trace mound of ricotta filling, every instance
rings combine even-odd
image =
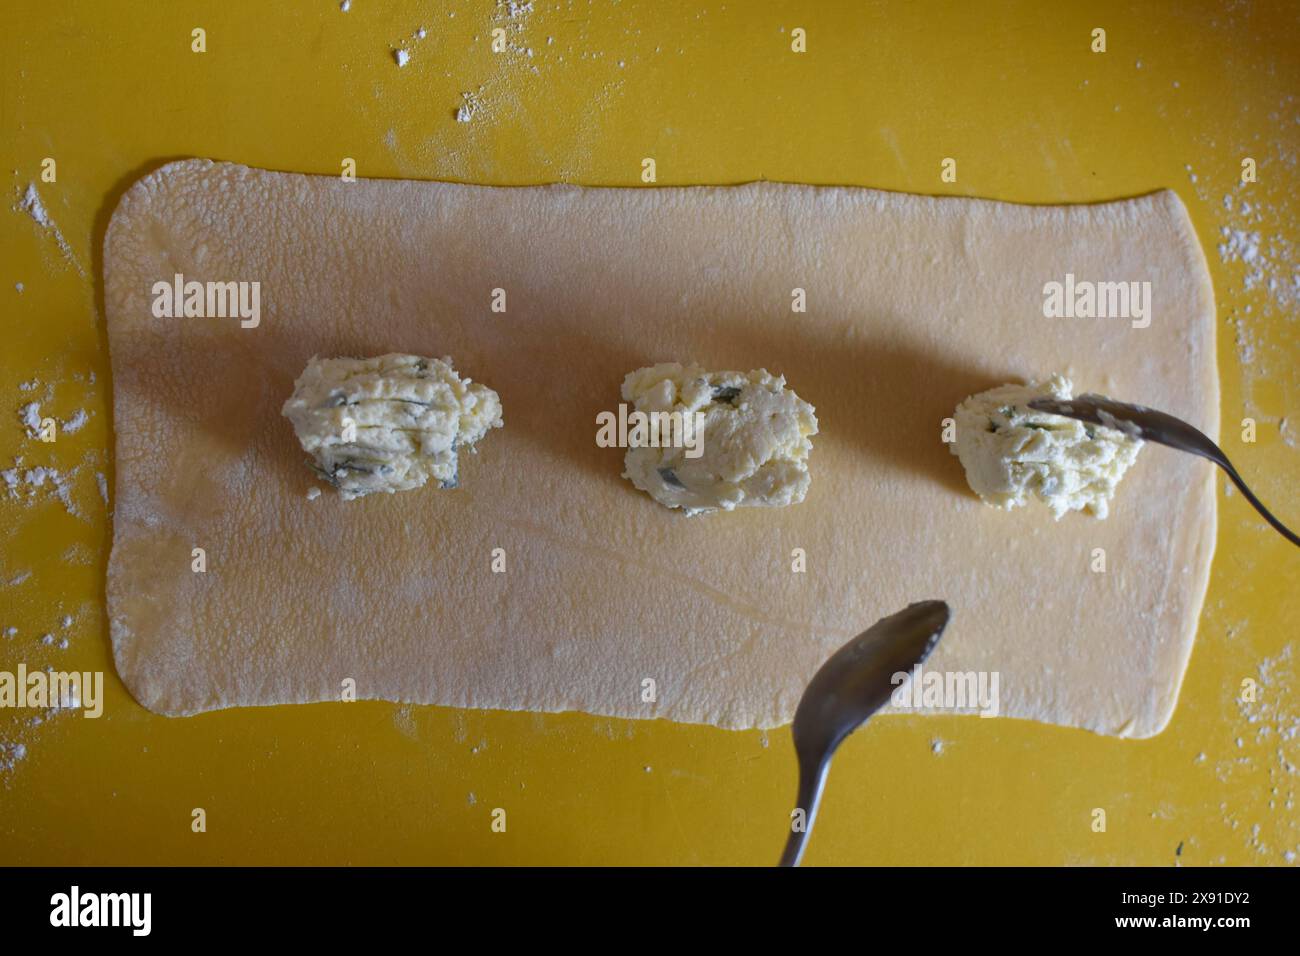
[[[810,485],[808,459],[818,426],[814,408],[785,386],[785,379],[761,369],[746,373],[734,371],[709,372],[696,365],[665,363],[632,371],[622,383],[621,397],[649,419],[646,430],[629,434],[624,477],[667,508],[681,508],[688,516],[751,506],[778,507],[802,502]]]
[[[1009,510],[1037,499],[1048,506],[1057,520],[1069,511],[1086,511],[1100,519],[1106,518],[1117,486],[1138,455],[1142,442],[1120,431],[1029,409],[1026,403],[1037,398],[1070,399],[1073,383],[1059,374],[1043,383],[1007,384],[969,397],[955,409],[956,441],[948,447],[960,459],[971,487],[986,504]]]
[[[454,488],[458,481],[458,453],[480,440],[491,428],[502,426],[500,398],[494,390],[457,374],[448,358],[439,359],[396,353],[368,358],[311,358],[283,408],[316,474],[334,487],[345,501],[377,492],[391,493],[420,487],[431,480],[443,488]]]

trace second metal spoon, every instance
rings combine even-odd
[[[792,821],[790,834],[780,861],[780,866],[797,866],[814,821],[831,759],[839,744],[889,700],[898,683],[894,675],[911,673],[913,667],[926,659],[936,645],[951,615],[948,605],[942,601],[932,600],[912,604],[897,613],[882,619],[834,653],[812,678],[798,705],[792,727],[795,748],[799,766],[799,783],[795,815],[802,812],[802,819]]]

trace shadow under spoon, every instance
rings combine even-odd
[[[911,674],[912,668],[926,659],[934,648],[950,618],[949,606],[942,601],[930,600],[909,605],[906,609],[882,619],[834,653],[815,674],[802,696],[793,721],[792,731],[799,768],[799,782],[796,809],[792,816],[791,829],[779,866],[797,866],[814,821],[832,756],[840,743],[890,699],[896,687],[895,674]],[[802,810],[802,820],[795,819]]]
[[[1089,393],[1070,399],[1033,399],[1027,405],[1032,409],[1111,428],[1132,437],[1160,444],[1206,458],[1222,468],[1236,487],[1267,522],[1292,544],[1300,546],[1300,538],[1272,514],[1249,489],[1219,446],[1193,426],[1168,414],[1142,406],[1115,401],[1104,396]]]

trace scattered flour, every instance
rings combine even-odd
[[[1293,180],[1300,169],[1300,155],[1287,146],[1287,138],[1270,137],[1234,147],[1234,154],[1257,158],[1260,182],[1242,183],[1235,168],[1198,177],[1186,166],[1195,193],[1217,220],[1216,250],[1223,267],[1223,281],[1215,280],[1220,312],[1229,329],[1241,370],[1241,407],[1260,422],[1277,423],[1287,446],[1295,447],[1272,399],[1262,408],[1257,386],[1275,379],[1282,367],[1291,364],[1284,343],[1293,333],[1300,300],[1300,251],[1292,239],[1300,214],[1293,192],[1278,185]],[[1296,98],[1285,93],[1275,109],[1266,111],[1266,119],[1275,129],[1295,125]],[[1278,477],[1263,476],[1264,487],[1256,489],[1267,501],[1291,491]],[[1204,144],[1212,149],[1215,143],[1207,137]],[[1269,481],[1275,482],[1278,491],[1270,491]]]
[[[84,277],[85,272],[59,228],[49,214],[43,203],[34,183],[30,183],[14,207],[18,211],[25,212],[39,226],[51,234],[65,259],[76,268],[77,272]]]
[[[71,566],[91,566],[97,564],[99,560],[99,553],[91,549],[81,542],[74,542],[59,556],[62,562]]]
[[[306,496],[307,500],[313,501],[320,497],[322,491],[317,487],[312,487],[307,491]]]
[[[345,13],[349,11],[351,7],[351,0],[341,0],[339,7],[341,11]]]
[[[402,166],[436,171],[438,178],[472,180],[493,174],[492,152],[483,140],[495,127],[512,123],[526,129],[549,96],[543,85],[532,80],[546,71],[567,71],[578,59],[602,61],[606,53],[592,49],[585,17],[563,19],[566,24],[576,24],[568,36],[548,35],[536,24],[542,6],[530,0],[498,0],[478,5],[466,27],[475,46],[474,71],[460,83],[461,94],[446,102],[447,123],[429,128],[403,120],[399,148],[395,142],[389,146]],[[625,70],[616,69],[617,55],[608,57],[608,76],[585,100],[583,106],[560,133],[562,143],[550,151],[535,150],[531,158],[554,181],[573,182],[591,173],[594,149],[610,116],[616,113],[635,59],[627,58]],[[435,27],[428,29],[431,42],[438,33]],[[504,46],[495,41],[504,30]],[[456,11],[447,11],[447,18],[456,17]],[[452,71],[446,70],[443,75],[452,80]]]
[[[463,102],[456,112],[456,121],[462,123],[470,122],[483,110],[483,102],[477,92],[466,91],[462,93]]]
[[[1238,229],[1232,229],[1226,225],[1221,228],[1221,234],[1225,240],[1218,245],[1218,250],[1223,261],[1228,262],[1237,261],[1254,264],[1259,258],[1260,233]],[[1249,275],[1246,288],[1251,288]],[[1225,196],[1225,200],[1231,200],[1231,196]],[[1230,203],[1227,208],[1232,209]]]
[[[0,773],[10,774],[19,762],[27,757],[27,747],[22,743],[0,742]]]
[[[22,457],[15,457],[12,467],[0,469],[0,499],[21,500],[30,504],[50,496],[58,498],[69,514],[85,519],[74,499],[74,484],[87,463],[98,464],[106,457],[101,449],[83,450],[82,462],[66,468],[47,466],[24,467]],[[55,384],[35,378],[18,384],[18,390],[25,394],[16,411],[16,416],[27,438],[38,441],[42,422],[53,416],[49,410],[55,399]],[[74,411],[66,418],[60,420],[58,434],[76,434],[86,426],[93,413],[82,408]],[[71,375],[72,381],[94,385],[96,375],[91,371],[84,374],[77,372]],[[94,477],[99,486],[100,495],[107,506],[107,482],[101,473]]]
[[[1252,785],[1253,803],[1234,811],[1225,803],[1220,804],[1224,821],[1232,830],[1240,830],[1245,815],[1249,814],[1248,845],[1262,858],[1275,859],[1291,849],[1300,849],[1300,816],[1296,812],[1296,793],[1300,778],[1300,713],[1295,706],[1294,685],[1293,645],[1287,643],[1282,651],[1261,661],[1254,677],[1257,687],[1255,701],[1242,700],[1240,688],[1235,691],[1234,701],[1239,717],[1238,734],[1234,742],[1243,753],[1219,760],[1215,768],[1216,775],[1222,783],[1232,783],[1239,770],[1253,780],[1259,780],[1259,762],[1266,763],[1267,785]],[[1282,825],[1273,831],[1281,838],[1282,846],[1274,846],[1264,838],[1262,825],[1257,820],[1267,813]]]
[[[31,402],[20,407],[18,411],[19,418],[24,426],[27,436],[31,438],[38,437],[41,423],[40,406],[39,402]]]
[[[393,53],[396,63],[399,68],[404,67],[410,61],[410,55],[409,51],[402,49],[395,49]]]
[[[1262,203],[1229,193],[1222,196],[1222,207],[1231,219],[1220,227],[1220,241],[1216,247],[1222,262],[1242,266],[1241,290],[1247,292],[1262,291],[1267,293],[1270,302],[1276,309],[1289,310],[1300,303],[1300,262],[1295,248],[1282,231],[1267,234],[1262,230],[1274,217],[1267,214]],[[1249,187],[1238,185],[1239,190]]]
[[[88,416],[84,409],[75,412],[73,416],[62,423],[62,432],[72,434],[78,432],[87,423]]]
[[[44,496],[53,496],[61,502],[69,514],[80,517],[81,513],[72,499],[72,481],[78,471],[78,467],[63,471],[42,466],[22,469],[22,459],[15,459],[13,468],[0,470],[0,479],[9,498],[33,501]]]
[[[29,184],[19,203],[19,208],[26,212],[36,223],[44,228],[49,228],[54,224],[47,213],[34,184]]]

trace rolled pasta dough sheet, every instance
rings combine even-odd
[[[193,160],[169,164],[132,186],[113,215],[106,241],[106,305],[114,384],[117,494],[107,592],[116,667],[138,701],[160,714],[181,715],[225,707],[336,700],[348,678],[360,697],[461,707],[564,711],[753,728],[788,723],[805,682],[834,648],[912,600],[945,598],[955,615],[930,669],[999,674],[999,714],[1136,738],[1159,733],[1172,715],[1205,592],[1216,527],[1211,466],[1152,445],[1127,475],[1106,521],[1030,507],[1003,514],[976,499],[940,433],[959,400],[1000,383],[1065,372],[1078,387],[1161,408],[1218,434],[1213,296],[1203,255],[1181,202],[1168,191],[1108,204],[1050,207],[785,184],[674,188],[485,187],[427,182],[342,181]],[[810,490],[803,504],[687,518],[664,509],[621,478],[623,449],[596,447],[596,413],[616,409],[625,372],[662,361],[773,371],[818,410]],[[314,481],[280,407],[310,356],[384,354],[450,355],[460,372],[499,390],[507,425],[462,462],[461,486],[343,501],[331,493],[307,500]],[[1044,283],[1076,280],[1150,282],[1152,313],[1145,329],[1124,319],[1044,318]],[[179,273],[187,280],[260,282],[261,320],[153,317],[151,288]],[[193,548],[204,548],[206,571],[193,571]],[[807,311],[792,310],[795,288],[805,292]]]

